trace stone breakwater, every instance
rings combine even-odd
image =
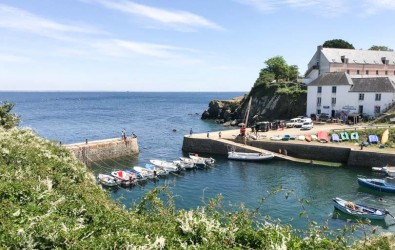
[[[281,141],[261,141],[249,141],[248,144],[254,147],[278,153],[280,148],[283,152],[285,148],[288,155],[297,158],[312,160],[317,161],[322,161],[340,163],[350,166],[366,167],[366,168],[374,166],[395,165],[395,154],[389,153],[375,152],[358,150],[347,147],[338,147],[327,144],[313,144],[299,143],[295,141],[279,142]],[[185,136],[183,142],[182,150],[186,152],[216,154],[227,155],[228,149],[226,140],[219,140],[207,138],[191,137]]]
[[[85,163],[117,158],[125,156],[129,156],[134,155],[139,153],[139,149],[137,141],[137,138],[127,138],[126,141],[122,140],[119,138],[115,138],[113,139],[109,139],[96,141],[92,141],[81,143],[63,145],[67,148],[73,152],[76,157],[80,160]]]

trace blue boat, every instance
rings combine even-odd
[[[363,187],[365,187],[382,192],[384,192],[395,193],[395,185],[387,182],[383,179],[372,179],[362,178],[358,178],[358,184]]]
[[[347,214],[361,218],[373,219],[378,220],[384,220],[386,215],[388,214],[388,215],[392,216],[388,211],[384,209],[380,209],[366,206],[366,205],[359,204],[336,197],[337,198],[333,198],[334,206],[337,209]]]

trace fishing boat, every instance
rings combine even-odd
[[[156,172],[156,175],[159,176],[164,176],[169,174],[169,171],[168,170],[157,167],[156,166],[152,164],[146,163],[144,167],[145,168],[154,172]]]
[[[142,174],[138,171],[134,169],[129,169],[124,171],[126,172],[130,175],[135,177],[135,180],[139,181],[143,181],[147,180],[148,177],[146,175]]]
[[[391,177],[395,177],[395,166],[391,166],[387,165],[388,166],[380,167],[372,167],[372,171],[378,173],[384,174],[389,176]]]
[[[172,162],[174,163],[172,164],[174,164],[179,167],[179,168],[183,170],[187,169],[191,169],[196,168],[196,165],[192,162],[194,161],[189,161],[176,160]]]
[[[332,142],[339,142],[340,141],[339,136],[338,134],[332,134],[331,139]]]
[[[197,154],[193,153],[189,153],[189,158],[193,159],[195,163],[196,162],[200,162],[204,161],[206,164],[207,165],[213,165],[215,163],[215,159],[211,158],[212,157],[208,158],[202,157]]]
[[[356,141],[360,140],[359,139],[359,135],[358,132],[352,132],[350,135],[351,140]]]
[[[329,137],[327,132],[323,131],[319,131],[317,134],[318,140],[319,142],[326,143],[329,141]]]
[[[347,214],[362,218],[372,219],[379,220],[384,220],[386,215],[388,214],[391,216],[387,210],[370,207],[365,205],[359,204],[349,201],[336,197],[337,198],[333,198],[334,206],[337,209]]]
[[[129,186],[134,183],[133,177],[128,173],[125,171],[120,170],[116,171],[110,172],[113,177],[117,178],[120,184],[124,186]]]
[[[149,170],[145,168],[138,166],[134,166],[133,169],[139,173],[143,178],[147,179],[147,178],[151,179],[156,177],[156,175],[153,170]]]
[[[384,192],[395,193],[395,184],[389,183],[383,179],[372,179],[362,178],[358,178],[358,184],[363,187],[365,187],[382,192]]]
[[[99,174],[97,178],[99,183],[100,183],[105,186],[110,186],[108,187],[116,186],[120,184],[120,180],[119,182],[118,179],[112,176],[105,174]]]
[[[228,154],[228,159],[234,160],[251,161],[262,161],[269,160],[275,157],[273,153],[248,153],[232,151],[229,151]]]
[[[194,164],[195,167],[200,168],[205,168],[207,165],[205,161],[203,160],[196,160],[189,158],[183,157],[179,157],[180,161],[183,162],[187,163],[188,164]]]
[[[170,172],[176,172],[180,170],[176,165],[171,162],[169,162],[161,160],[150,160],[151,163],[156,166],[160,168],[165,169]]]

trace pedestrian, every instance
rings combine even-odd
[[[209,130],[207,133],[207,138],[209,138]]]
[[[192,127],[190,130],[190,136],[192,136],[193,132]]]
[[[126,141],[126,130],[124,129],[122,129],[122,138],[120,138],[124,141]]]
[[[219,138],[221,138],[221,131],[219,131],[218,136],[219,134]]]
[[[287,156],[287,150],[285,148],[283,151],[285,156]]]

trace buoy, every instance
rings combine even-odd
[[[176,132],[178,130],[174,129],[173,128],[173,132]]]

